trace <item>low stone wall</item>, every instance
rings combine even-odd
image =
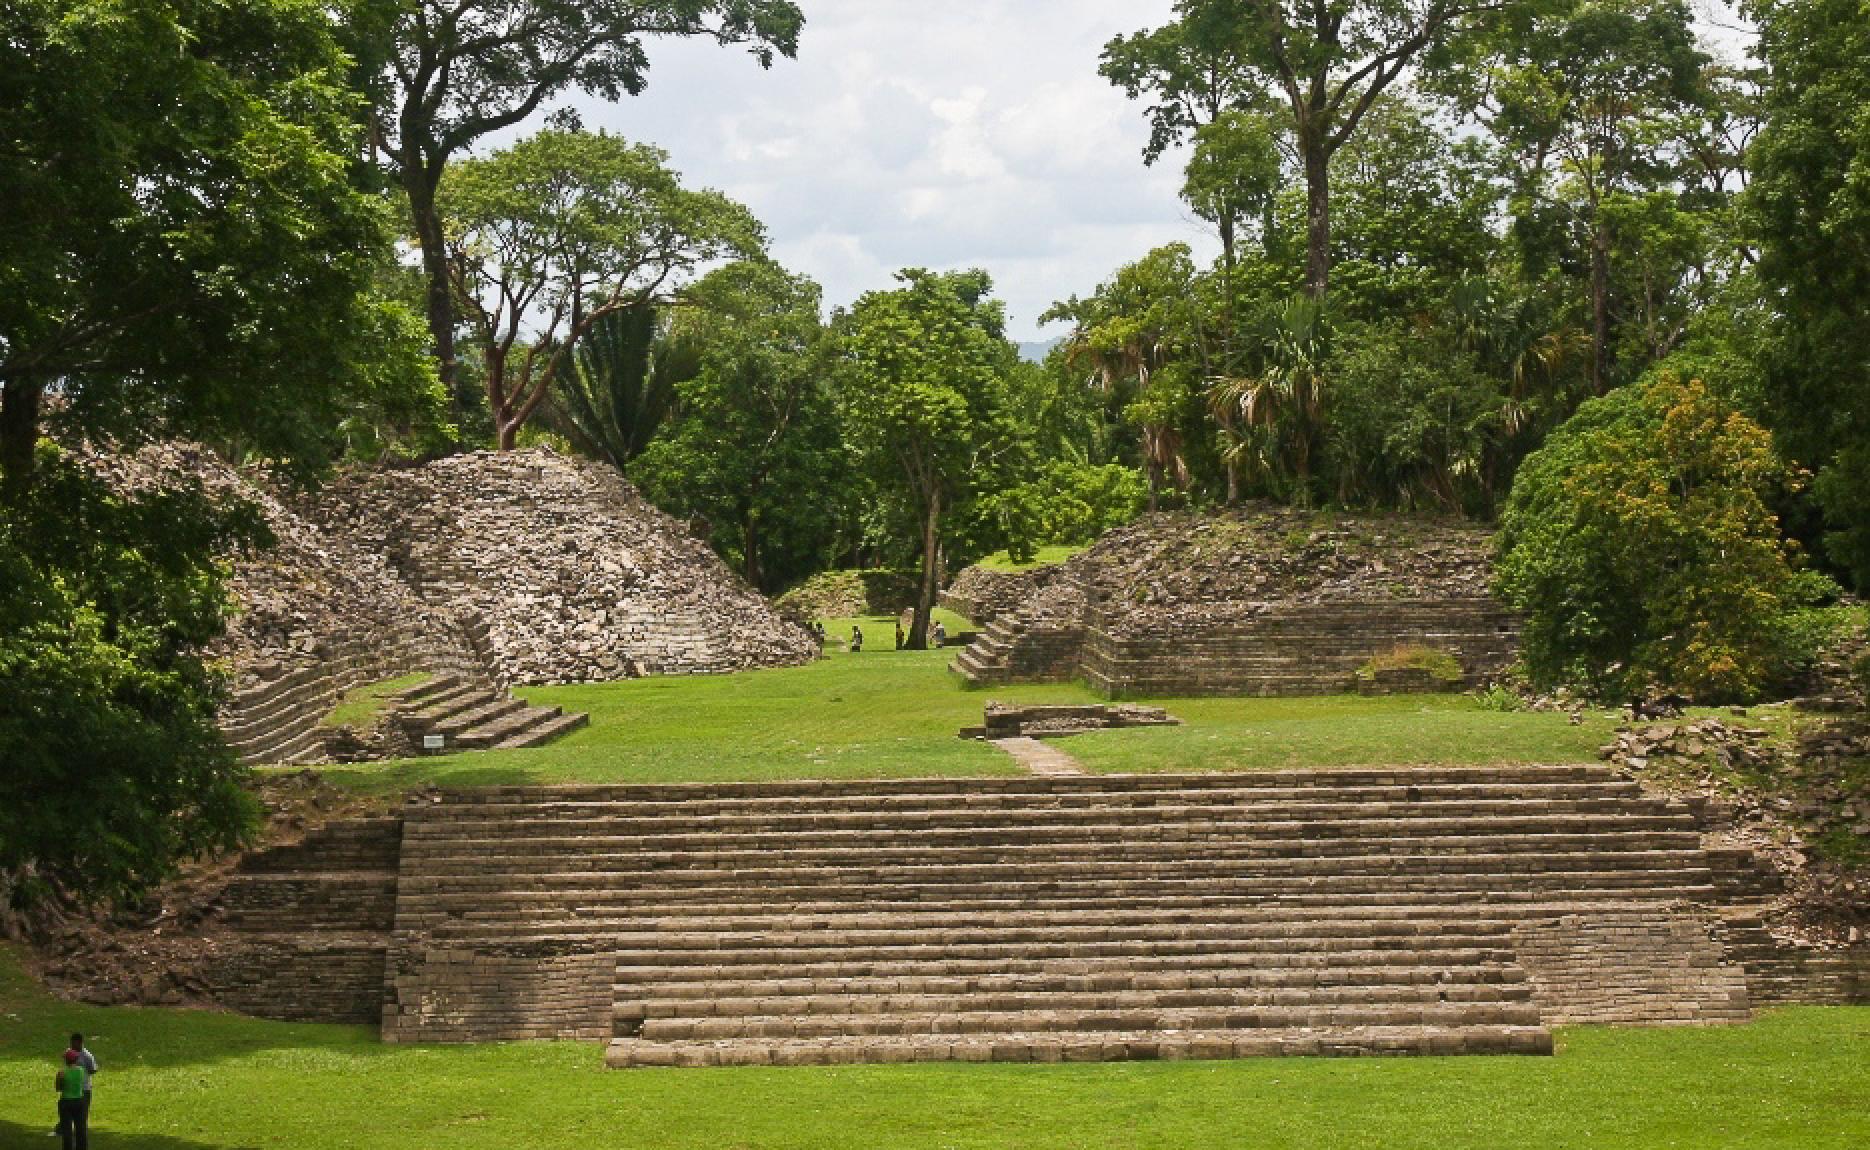
[[[1722,945],[1711,936],[1709,924],[1688,915],[1595,913],[1522,924],[1511,933],[1514,953],[1528,973],[1542,1017],[1550,1024],[1664,1025],[1747,1021],[1750,1017],[1747,979],[1741,966],[1725,963]]]
[[[1452,655],[1460,665],[1464,685],[1472,686],[1504,669],[1513,659],[1519,630],[1514,616],[1489,600],[1412,600],[1330,604],[1288,604],[1270,608],[1258,617],[1187,634],[1140,634],[1131,620],[1128,632],[1116,632],[1100,621],[1086,628],[1078,670],[1090,685],[1109,697],[1196,695],[1290,696],[1359,692],[1359,670],[1374,659],[1404,647],[1422,647]]]
[[[248,855],[221,895],[222,915],[215,947],[200,961],[199,977],[215,1000],[234,1010],[268,1019],[376,1024],[382,1016],[386,959],[391,937],[401,855],[402,820],[396,817],[334,821],[298,843]]]

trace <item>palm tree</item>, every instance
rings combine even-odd
[[[645,305],[615,311],[600,318],[575,351],[572,370],[552,394],[554,422],[581,453],[607,460],[620,469],[643,452],[676,406],[676,384],[695,375],[694,352],[686,341],[659,333],[659,312]]]
[[[1329,324],[1322,302],[1308,296],[1294,296],[1267,320],[1256,334],[1258,369],[1236,376],[1219,376],[1212,381],[1208,393],[1210,408],[1230,442],[1222,455],[1231,472],[1244,462],[1271,479],[1292,478],[1299,503],[1310,503],[1313,455],[1323,430],[1328,391],[1326,365],[1329,348]]]

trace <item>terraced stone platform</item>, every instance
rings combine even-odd
[[[1724,957],[1710,909],[1719,899],[1717,875],[1688,811],[1594,766],[645,787],[508,788],[440,796],[405,810],[382,1034],[398,1043],[550,1037],[608,1040],[612,1067],[951,1060],[1044,1061],[1369,1053],[1550,1053],[1549,1021],[1730,1022],[1750,1016],[1744,970]]]

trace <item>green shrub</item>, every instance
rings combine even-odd
[[[1604,695],[1666,688],[1706,702],[1749,699],[1794,673],[1810,631],[1795,613],[1836,588],[1817,576],[1794,576],[1795,549],[1783,540],[1771,501],[1800,484],[1803,476],[1780,458],[1767,431],[1699,384],[1665,374],[1587,403],[1521,466],[1504,513],[1497,581],[1502,598],[1526,615],[1522,656],[1536,686],[1573,685]]]

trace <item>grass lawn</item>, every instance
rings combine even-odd
[[[544,748],[426,758],[398,763],[320,768],[331,779],[366,791],[391,792],[421,785],[471,786],[514,783],[730,781],[799,778],[862,778],[1008,774],[1018,770],[1009,758],[986,745],[956,738],[959,728],[978,724],[985,702],[1091,702],[1097,698],[1080,684],[1037,684],[969,691],[947,668],[956,651],[895,652],[892,618],[827,619],[828,657],[805,667],[708,677],[658,677],[617,683],[526,689],[528,700],[591,713],[591,726]],[[1616,721],[1601,712],[1574,727],[1563,714],[1490,712],[1463,696],[1337,697],[1302,699],[1155,699],[1186,723],[1183,727],[1095,733],[1066,740],[1061,746],[1095,772],[1188,771],[1348,765],[1593,761]],[[854,622],[865,629],[865,651],[852,655],[843,642]],[[952,633],[967,627],[964,619],[943,615]]]
[[[367,727],[375,723],[388,707],[387,696],[426,682],[432,677],[426,673],[415,673],[360,687],[348,692],[321,722],[323,726],[344,726]]]
[[[1870,1141],[1870,1008],[1805,1008],[1767,1012],[1752,1026],[1710,1029],[1574,1029],[1561,1032],[1557,1058],[1373,1059],[1039,1066],[954,1065],[606,1072],[596,1044],[538,1043],[442,1047],[381,1046],[371,1028],[281,1024],[196,1012],[81,1007],[51,1001],[0,953],[0,1148],[44,1148],[53,1119],[52,1072],[68,1031],[81,1029],[102,1064],[92,1124],[97,1146],[134,1150],[282,1147],[337,1148],[575,1146],[684,1150],[929,1150],[933,1148],[1229,1150],[1290,1147],[1479,1150],[1562,1148],[1858,1148]]]

